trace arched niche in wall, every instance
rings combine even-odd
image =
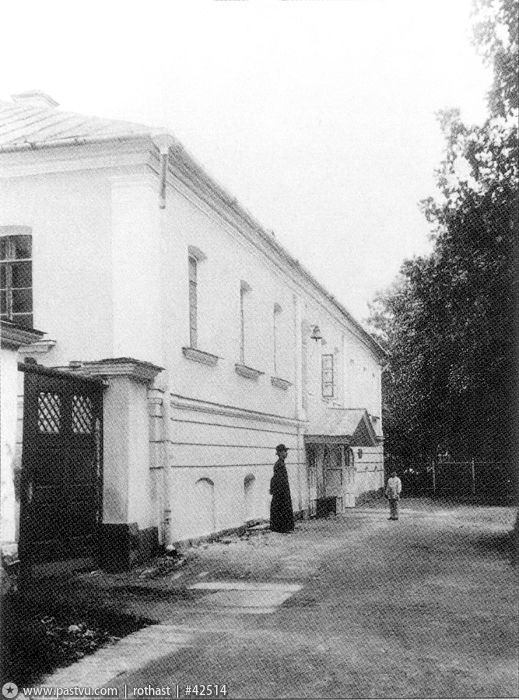
[[[196,524],[196,530],[198,535],[203,535],[211,533],[216,530],[215,496],[214,489],[214,482],[207,478],[201,478],[195,484],[195,499],[196,503],[194,517]]]
[[[248,474],[244,479],[244,499],[245,521],[253,520],[256,516],[256,477],[252,474]]]

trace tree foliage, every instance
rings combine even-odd
[[[518,0],[477,0],[475,39],[483,58],[493,65],[494,79],[489,95],[489,116],[482,126],[466,126],[457,110],[444,111],[439,117],[446,144],[445,157],[436,174],[438,193],[422,202],[423,212],[431,225],[434,244],[432,254],[404,261],[399,278],[389,290],[379,294],[372,305],[370,323],[376,338],[389,350],[390,360],[384,381],[386,450],[397,455],[435,454],[439,450],[448,450],[452,455],[507,459],[512,448],[512,418],[515,399],[514,284],[514,245],[517,234],[518,154],[517,122],[519,98],[516,71],[518,63]]]

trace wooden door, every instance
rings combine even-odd
[[[22,481],[19,552],[22,563],[31,565],[53,562],[75,561],[79,564],[93,564],[97,561],[98,529],[101,518],[102,492],[102,382],[31,365],[19,365],[25,371],[22,458]]]

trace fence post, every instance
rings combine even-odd
[[[475,486],[475,462],[474,458],[472,458],[471,463],[471,478],[472,476],[471,489],[472,495],[475,495],[476,491]]]

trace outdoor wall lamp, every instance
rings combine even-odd
[[[317,341],[322,340],[322,335],[318,325],[314,325],[312,332],[310,337],[314,340]]]

